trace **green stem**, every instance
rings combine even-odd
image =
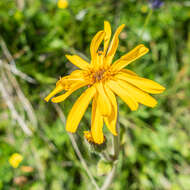
[[[113,136],[113,144],[114,154],[112,158],[113,166],[111,171],[106,178],[103,185],[102,186],[100,190],[107,190],[111,184],[113,182],[117,167],[118,162],[114,162],[118,159],[119,155],[120,147],[120,141],[119,126],[119,114],[116,115],[118,115],[117,119],[116,130],[118,135],[117,136]],[[118,108],[117,110],[119,110]]]
[[[146,17],[143,27],[142,31],[140,35],[141,40],[142,39],[144,32],[145,28],[147,27],[148,23],[149,22],[153,12],[153,11],[150,7],[148,15]]]

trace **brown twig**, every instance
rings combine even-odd
[[[27,125],[22,118],[18,113],[15,108],[11,98],[2,82],[0,82],[0,91],[4,100],[6,103],[8,107],[11,112],[12,116],[19,124],[23,131],[26,135],[31,136],[32,134],[31,130],[29,129]]]
[[[23,0],[16,0],[16,3],[19,10],[22,11],[23,10],[25,5],[25,1]]]
[[[14,88],[20,101],[23,106],[23,107],[27,114],[29,119],[30,119],[30,121],[36,128],[37,124],[37,120],[32,106],[28,99],[27,99],[20,88],[20,86],[17,81],[15,77],[13,76],[9,69],[8,71],[6,68],[8,66],[5,66],[10,64],[4,63],[6,62],[0,60],[0,65],[5,65],[2,67],[6,69],[5,72],[6,75],[7,73],[6,79],[7,77]]]
[[[36,83],[35,79],[34,79],[31,77],[22,72],[16,68],[16,64],[13,57],[9,51],[3,38],[2,37],[1,35],[0,37],[0,45],[2,49],[4,55],[9,63],[9,65],[3,65],[7,68],[5,69],[8,69],[16,75],[30,83]],[[0,63],[1,65],[2,67],[2,63]]]

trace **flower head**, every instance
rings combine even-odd
[[[104,122],[112,135],[117,135],[116,127],[117,115],[117,107],[116,94],[128,105],[131,110],[137,110],[140,103],[153,108],[158,102],[147,93],[157,94],[162,93],[165,88],[154,81],[137,76],[137,74],[124,68],[129,64],[144,55],[149,51],[142,43],[113,63],[112,62],[119,43],[119,35],[124,28],[124,24],[118,27],[111,41],[111,27],[108,21],[104,21],[104,30],[99,31],[93,38],[90,46],[91,62],[89,63],[77,55],[66,55],[67,59],[80,69],[73,71],[70,75],[63,77],[57,82],[56,87],[44,100],[49,101],[51,98],[51,102],[58,103],[63,101],[72,93],[82,87],[86,86],[87,88],[78,99],[73,106],[68,116],[66,124],[66,130],[72,133],[76,132],[78,126],[89,104],[92,99],[92,108],[91,131],[85,134],[86,139],[97,144],[102,144],[104,141],[103,128]],[[66,93],[53,98],[51,97],[64,90]],[[104,41],[103,50],[100,49],[101,42]]]
[[[18,153],[14,153],[14,155],[13,153],[9,159],[9,161],[10,165],[14,168],[17,168],[22,160],[23,160],[23,156]]]

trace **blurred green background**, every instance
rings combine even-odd
[[[126,189],[133,190],[190,190],[190,81],[190,71],[189,67],[190,57],[190,1],[165,1],[162,6],[152,9],[150,1],[134,0],[69,0],[67,8],[59,8],[56,0],[0,0],[0,189],[5,190],[23,189],[38,190],[74,190],[95,189],[92,184],[73,149],[72,145],[63,123],[58,115],[54,105],[50,103],[46,103],[43,99],[54,87],[59,77],[70,73],[74,68],[65,58],[65,54],[74,54],[85,55],[89,58],[89,48],[90,42],[95,33],[103,28],[103,21],[108,19],[114,31],[123,22],[126,26],[120,37],[120,42],[116,57],[117,58],[141,43],[145,44],[151,50],[146,56],[134,62],[128,67],[139,75],[156,81],[167,88],[163,94],[154,96],[158,101],[157,108],[151,109],[141,105],[138,111],[133,112],[119,99],[120,124],[122,149],[120,153],[116,175],[109,189],[116,190]],[[90,107],[82,121],[75,137],[82,153],[99,186],[101,186],[109,169],[108,164],[97,170],[97,166],[102,167],[98,162],[101,160],[99,155],[91,150],[83,138],[83,130],[90,126]],[[80,94],[79,90],[64,102],[59,104],[64,114],[67,115],[73,103]],[[24,157],[18,168],[13,168],[8,161],[11,155],[16,152]],[[106,132],[109,147],[111,134]],[[23,166],[27,166],[31,170],[26,170]],[[26,128],[25,133],[22,128]]]

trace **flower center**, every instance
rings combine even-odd
[[[93,74],[92,78],[95,84],[96,81],[97,82],[98,82],[104,78],[104,76],[105,70],[103,69],[101,69],[99,70],[94,73]]]
[[[95,70],[93,69],[88,71],[84,76],[86,78],[85,80],[89,82],[89,85],[92,85],[96,83],[101,81],[104,82],[107,80],[111,79],[111,78],[114,74],[111,72],[109,68],[104,68],[105,67],[101,68],[97,69],[99,70]]]

